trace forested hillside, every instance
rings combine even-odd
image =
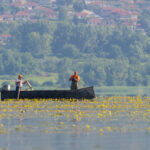
[[[130,86],[141,85],[150,85],[150,32],[149,11],[147,10],[143,11],[141,8],[140,15],[140,22],[145,31],[135,30],[133,28],[119,24],[114,25],[116,26],[100,25],[90,25],[81,21],[66,19],[66,18],[53,20],[41,19],[34,21],[15,21],[7,23],[5,22],[0,22],[0,33],[6,35],[0,43],[0,75],[17,75],[18,73],[35,75],[41,75],[51,73],[58,73],[59,77],[57,82],[63,87],[67,86],[68,77],[72,74],[74,70],[78,71],[81,78],[82,85],[93,85],[97,86],[108,85],[106,86],[115,85],[126,85]]]
[[[70,22],[52,22],[38,21],[40,22],[32,23],[28,22],[19,24],[19,23],[8,25],[4,25],[3,28],[5,31],[5,28],[10,29],[8,32],[13,36],[9,40],[6,45],[1,45],[0,51],[0,70],[1,74],[14,74],[18,73],[27,74],[42,74],[42,72],[54,72],[59,73],[60,77],[59,81],[65,86],[66,79],[73,70],[78,70],[83,80],[86,84],[103,85],[135,85],[142,84],[146,85],[149,84],[150,66],[150,51],[149,47],[150,43],[150,37],[139,32],[135,32],[128,28],[124,27],[117,27],[113,28],[107,27],[94,27],[81,24],[75,25]]]

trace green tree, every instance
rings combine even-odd
[[[64,58],[66,59],[61,60],[58,64],[58,68],[57,69],[59,73],[59,75],[58,84],[62,85],[60,86],[64,88],[65,87],[69,87],[69,79],[70,73],[68,72],[70,72],[69,68],[71,67],[69,66],[73,67],[72,63],[70,59]]]
[[[60,22],[62,23],[58,23],[57,29],[55,31],[53,35],[53,37],[52,46],[51,44],[54,53],[56,54],[61,53],[62,49],[63,46],[67,43],[71,44],[70,40],[71,38],[73,25],[68,23]]]
[[[1,54],[0,55],[0,74],[3,74],[4,72],[4,71],[3,58]]]
[[[66,21],[68,18],[67,14],[67,10],[66,7],[62,6],[59,8],[59,12],[58,16],[59,20],[64,21]]]
[[[127,81],[127,85],[130,86],[142,85],[143,79],[141,74],[140,73],[130,69],[129,72],[129,77]]]
[[[4,52],[3,51],[2,58],[3,56],[2,60],[3,58],[3,64],[5,67],[4,71],[6,75],[7,74],[16,74],[16,73],[21,71],[21,67],[22,63],[21,62],[21,57],[20,59],[19,54],[16,54],[11,51],[13,50],[8,50]]]
[[[31,32],[28,36],[27,41],[26,39],[26,44],[24,46],[25,52],[31,52],[34,57],[43,58],[46,54],[50,54],[51,52],[50,44],[51,40],[51,36],[50,38],[49,35],[45,34],[41,35],[37,32]]]
[[[7,6],[6,6],[2,4],[0,4],[0,14],[2,14],[8,9]]]
[[[63,56],[71,57],[72,58],[76,58],[79,54],[79,50],[76,48],[77,47],[71,44],[67,44],[63,46],[62,51]]]
[[[56,4],[59,6],[65,5],[69,5],[73,3],[73,0],[56,0]]]
[[[40,63],[38,63],[36,59],[30,54],[32,53],[26,52],[24,53],[19,54],[19,55],[21,59],[22,65],[21,70],[22,74],[37,74],[37,71],[38,73],[40,69],[40,73],[42,71]]]
[[[107,67],[106,68],[107,79],[106,80],[106,84],[110,86],[111,84],[111,86],[114,85],[126,85],[126,81],[128,77],[128,69],[129,65],[127,60],[117,60],[112,63],[114,64],[112,64]]]
[[[17,7],[13,6],[13,8],[12,6],[10,12],[11,10],[11,14],[15,14],[19,11],[21,10]]]
[[[79,12],[86,8],[86,4],[85,4],[84,0],[78,0],[80,1],[76,1],[73,3],[73,7],[75,11]]]
[[[129,57],[134,56],[137,58],[144,58],[144,53],[142,43],[135,41],[134,43],[129,46],[130,51],[129,54],[131,56]]]
[[[121,47],[118,45],[111,45],[110,48],[109,53],[109,57],[112,58],[116,59],[117,58],[121,58],[122,57],[123,59],[123,55]]]
[[[84,82],[86,85],[98,85],[100,86],[105,84],[106,77],[106,73],[103,67],[98,66],[100,65],[95,64],[95,62],[91,62],[93,63],[88,63],[84,65],[83,72],[81,75],[82,75]]]
[[[57,6],[61,6],[66,4],[66,0],[56,0],[56,2]]]

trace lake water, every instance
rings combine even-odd
[[[69,150],[121,150],[150,150],[150,99],[149,97],[127,97],[115,96],[113,97],[100,97],[92,101],[74,101],[70,102],[69,100],[58,101],[46,100],[39,101],[37,100],[31,101],[27,100],[18,102],[11,100],[3,102],[0,102],[0,150]]]

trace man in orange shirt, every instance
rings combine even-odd
[[[73,75],[70,76],[69,80],[72,81],[71,86],[71,90],[75,90],[78,89],[78,83],[80,79],[79,74],[78,76],[77,71],[75,71]]]

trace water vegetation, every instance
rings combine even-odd
[[[7,134],[11,134],[14,132],[21,132],[19,131],[30,133],[41,132],[41,134],[55,134],[60,133],[69,134],[75,132],[80,129],[80,132],[85,133],[95,133],[101,135],[109,133],[122,133],[139,132],[150,133],[150,128],[149,124],[150,120],[150,111],[149,107],[150,103],[150,97],[145,97],[137,96],[133,97],[127,96],[115,96],[111,97],[105,96],[97,98],[93,101],[85,100],[84,101],[72,100],[72,101],[64,99],[60,100],[51,100],[53,99],[46,100],[44,99],[40,100],[36,99],[32,100],[22,100],[18,101],[14,100],[2,101],[0,103],[0,135]]]

